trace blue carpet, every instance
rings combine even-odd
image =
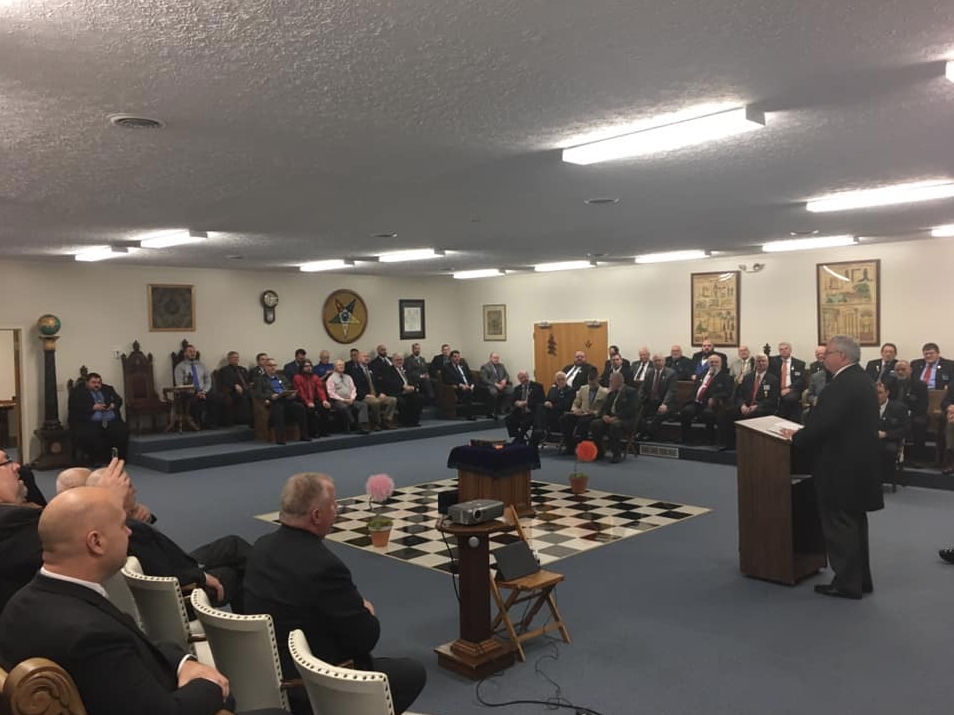
[[[485,683],[481,694],[490,700],[543,699],[553,696],[555,688],[533,669],[535,664],[562,687],[563,697],[607,715],[802,715],[806,713],[917,714],[947,712],[951,698],[947,682],[952,568],[937,559],[936,549],[954,539],[951,517],[954,493],[909,487],[886,497],[887,509],[871,516],[871,541],[875,594],[859,602],[819,597],[810,586],[829,578],[825,573],[793,588],[747,579],[738,573],[735,469],[729,466],[642,457],[617,464],[589,464],[590,485],[597,489],[713,508],[707,516],[611,544],[559,564],[567,579],[557,591],[573,644],[553,646],[541,640],[527,643],[528,661]],[[339,495],[361,494],[367,475],[385,470],[400,487],[453,476],[445,466],[448,451],[468,438],[460,435],[171,474],[131,468],[140,498],[159,514],[159,526],[188,548],[227,532],[253,539],[272,528],[250,515],[275,509],[280,486],[291,473],[307,470],[326,471],[335,477]],[[456,606],[450,576],[331,544],[350,566],[362,594],[375,604],[383,626],[377,654],[411,654],[426,663],[430,682],[413,709],[438,715],[467,715],[492,712],[477,702],[473,684],[437,668],[432,648],[457,636]],[[574,463],[549,449],[533,479],[562,483]],[[542,706],[520,705],[499,712],[552,713]],[[45,490],[51,486],[53,474],[38,476]],[[502,431],[477,433],[482,437],[502,435]]]

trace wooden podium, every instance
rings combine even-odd
[[[747,576],[791,585],[825,567],[827,562],[812,478],[792,478],[792,444],[777,433],[780,426],[801,427],[776,416],[737,421],[737,470],[740,570]]]
[[[440,666],[474,680],[480,680],[514,664],[515,656],[513,649],[493,637],[491,626],[490,588],[489,577],[489,537],[492,533],[512,529],[500,520],[473,525],[457,525],[449,522],[438,527],[442,532],[456,536],[458,544],[459,600],[460,636],[455,640],[435,648]]]
[[[506,506],[513,506],[520,517],[532,517],[535,513],[531,501],[531,470],[540,468],[538,449],[527,445],[507,445],[502,448],[467,446],[454,447],[448,458],[448,467],[458,469],[458,481],[459,501],[464,502],[479,499],[500,500]]]

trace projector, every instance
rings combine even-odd
[[[453,523],[461,525],[469,525],[478,524],[490,521],[503,516],[504,503],[496,500],[478,499],[451,505],[448,510],[448,517]]]

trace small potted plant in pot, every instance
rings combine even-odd
[[[366,483],[366,492],[369,497],[369,506],[374,509],[373,504],[377,503],[379,509],[394,492],[394,481],[386,474],[376,474],[369,477]],[[367,523],[368,532],[373,546],[378,547],[386,546],[388,542],[393,520],[381,513],[375,513]]]
[[[575,452],[576,460],[573,471],[569,476],[571,491],[575,494],[582,494],[586,492],[588,487],[588,475],[578,469],[579,462],[590,462],[594,461],[598,453],[596,445],[591,440],[583,440],[577,444]]]

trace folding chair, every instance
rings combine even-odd
[[[565,644],[571,642],[566,627],[557,607],[553,592],[556,585],[564,580],[564,575],[542,569],[529,575],[510,580],[497,579],[493,570],[489,575],[492,595],[498,610],[490,629],[497,635],[506,636],[517,653],[521,661],[526,662],[526,658],[522,644],[526,641],[553,631],[558,630]],[[514,507],[510,505],[505,508],[508,521],[514,525],[521,541],[528,542]],[[544,605],[548,606],[550,617],[541,627],[529,630],[534,619]],[[511,610],[520,603],[529,603],[528,609],[516,625],[511,617]]]

